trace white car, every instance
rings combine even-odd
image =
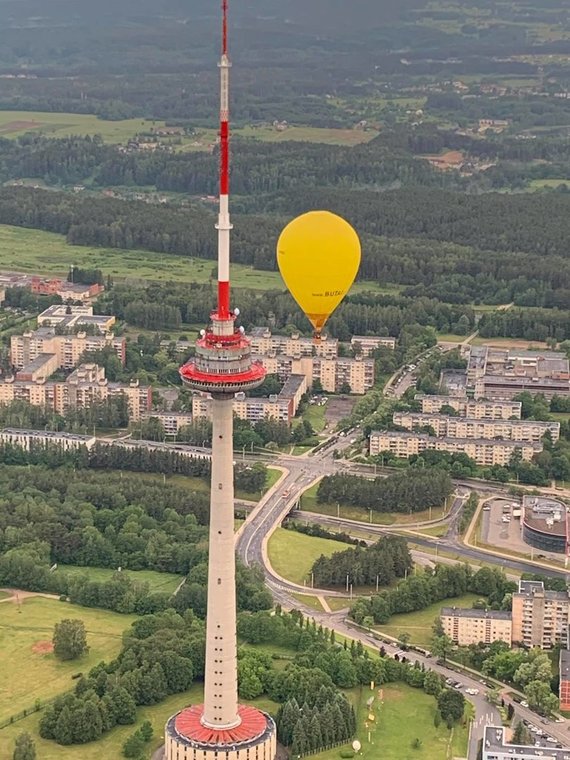
[[[520,702],[521,707],[526,708],[530,707],[529,706],[528,702],[527,702],[523,700],[523,701]]]

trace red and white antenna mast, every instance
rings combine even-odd
[[[230,249],[230,232],[232,228],[229,212],[229,140],[230,136],[229,117],[229,72],[231,65],[228,54],[228,0],[222,0],[222,42],[221,57],[219,65],[220,73],[220,129],[219,133],[220,143],[219,196],[219,211],[217,227],[218,231],[218,316],[223,319],[230,317],[230,276],[229,271]]]

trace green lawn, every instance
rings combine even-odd
[[[130,119],[115,121],[109,121],[101,119],[94,115],[63,113],[22,111],[0,111],[0,136],[4,138],[14,138],[31,131],[49,136],[62,138],[67,136],[100,134],[106,142],[115,143],[125,142],[139,132],[150,132],[152,127],[164,126],[164,121],[154,121],[142,119]]]
[[[2,663],[0,670],[0,720],[32,706],[37,698],[45,699],[69,689],[74,685],[70,675],[82,671],[87,671],[103,659],[110,660],[120,651],[123,631],[127,629],[136,617],[131,615],[123,615],[107,611],[85,608],[54,600],[36,597],[24,599],[21,604],[7,603],[0,604],[0,648]],[[60,662],[55,659],[53,654],[34,653],[33,647],[40,642],[51,642],[55,623],[65,618],[77,618],[84,621],[90,650],[87,656],[78,661]],[[0,737],[0,747],[4,744]]]
[[[351,600],[347,597],[337,597],[327,596],[326,600],[329,606],[333,612],[348,608],[351,604]]]
[[[570,412],[551,412],[551,417],[555,420],[560,422],[570,420]]]
[[[15,738],[23,731],[28,731],[33,735],[39,760],[100,760],[104,758],[111,760],[118,760],[122,757],[121,748],[124,742],[144,720],[149,720],[153,726],[155,735],[150,744],[152,750],[156,749],[163,743],[164,727],[169,717],[185,706],[202,701],[203,684],[197,684],[188,691],[181,694],[172,695],[157,705],[150,707],[139,707],[137,711],[138,719],[135,725],[116,727],[98,741],[86,745],[62,746],[54,742],[41,739],[38,734],[38,725],[41,713],[37,713],[19,722],[0,731],[0,760],[11,760]],[[268,699],[261,698],[251,703],[274,714],[279,706]]]
[[[166,482],[177,486],[186,488],[190,490],[206,493],[210,490],[209,482],[202,478],[188,476],[177,474],[166,475]],[[273,486],[282,475],[281,471],[274,468],[267,467],[267,477],[264,492]],[[237,489],[235,492],[235,499],[252,500],[257,500],[259,493],[255,494]],[[163,476],[153,473],[138,473],[139,477],[143,477],[149,480],[158,480],[163,481]],[[236,458],[236,462],[240,461]]]
[[[463,335],[443,333],[438,333],[438,342],[457,343],[462,343],[467,336]]]
[[[310,595],[298,593],[292,593],[291,595],[300,603],[309,607],[319,612],[323,612],[323,607],[318,598],[318,597]]]
[[[293,582],[301,584],[306,580],[310,587],[310,573],[312,565],[321,555],[330,556],[334,553],[346,549],[347,545],[336,541],[304,535],[295,531],[282,528],[278,528],[269,539],[268,546],[268,553],[270,562],[276,573]]]
[[[269,142],[299,141],[352,146],[368,142],[377,136],[378,132],[373,130],[367,131],[351,129],[323,128],[300,126],[291,126],[285,130],[279,132],[272,127],[246,127],[234,130],[234,135],[238,136],[247,137]]]
[[[326,405],[318,406],[317,404],[309,405],[303,414],[303,419],[310,422],[314,430],[318,433],[322,432],[325,426]]]
[[[66,275],[71,264],[82,267],[101,268],[105,275],[110,274],[114,279],[135,278],[157,281],[197,282],[210,285],[214,261],[134,249],[127,250],[68,245],[63,235],[37,230],[0,224],[0,258],[3,269],[44,274]],[[286,290],[279,273],[256,270],[249,266],[232,264],[232,279],[234,286],[262,290],[273,289]],[[351,293],[369,290],[380,292],[385,290],[373,282],[363,281],[354,285]]]
[[[358,756],[366,760],[441,760],[454,757],[465,757],[467,753],[468,730],[466,726],[457,725],[450,733],[444,723],[435,729],[433,722],[436,706],[435,699],[422,691],[399,683],[386,685],[373,691],[367,688],[362,688],[357,704],[357,737],[363,746]],[[342,751],[348,749],[350,744],[315,755],[315,760],[339,760]],[[413,748],[411,743],[417,738],[421,739],[421,747]],[[365,702],[374,695],[374,701],[370,710]]]
[[[432,627],[435,619],[439,617],[441,608],[453,606],[464,608],[470,608],[475,601],[480,598],[480,595],[472,594],[467,594],[456,598],[443,600],[416,612],[393,615],[389,624],[376,627],[378,631],[396,638],[404,631],[411,635],[410,643],[428,646],[433,635]]]
[[[124,572],[135,581],[148,582],[151,592],[160,592],[173,593],[176,589],[181,581],[183,576],[169,573],[161,573],[156,571],[148,570],[133,571],[129,570]],[[59,565],[55,573],[60,573],[64,572],[68,575],[88,575],[90,580],[102,582],[109,580],[116,569],[106,568],[85,567],[69,565]]]
[[[406,524],[424,521],[431,519],[435,520],[443,516],[443,508],[432,508],[431,512],[427,510],[411,514],[405,513],[382,513],[350,505],[318,503],[316,496],[318,488],[318,483],[312,486],[303,493],[301,499],[301,510],[325,515],[336,516],[346,519],[372,523],[380,525],[392,525],[396,523]]]

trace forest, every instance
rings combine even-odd
[[[380,477],[372,480],[354,475],[342,474],[326,476],[320,481],[317,491],[317,503],[340,503],[354,505],[364,509],[369,509],[381,512],[413,512],[425,510],[429,507],[441,506],[454,489],[448,473],[442,470],[417,468],[411,469],[404,473],[397,473],[384,478]]]

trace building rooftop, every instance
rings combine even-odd
[[[473,608],[443,607],[441,610],[441,616],[452,617],[475,618],[480,618],[502,620],[511,620],[511,611],[495,610],[486,610]]]
[[[53,359],[55,355],[50,353],[40,353],[37,357],[23,367],[20,371],[21,372],[29,373],[34,372],[42,368],[45,364]]]
[[[518,387],[524,385],[531,388],[534,386],[554,387],[558,388],[562,386],[568,386],[570,382],[568,376],[559,378],[545,377],[530,377],[526,375],[512,375],[490,374],[485,374],[481,379],[485,385],[492,384],[509,385]]]
[[[555,600],[568,601],[569,597],[569,593],[566,591],[545,590],[544,583],[536,581],[527,581],[519,580],[519,589],[518,593],[530,596],[537,593],[542,594],[548,599]]]
[[[548,498],[533,496],[524,496],[523,501],[524,514],[523,517],[524,524],[533,529],[555,535],[565,536],[567,532],[567,508],[562,502]]]
[[[70,440],[88,442],[94,440],[93,436],[72,433],[41,430],[10,428],[4,428],[1,432],[2,434],[28,437],[38,437],[56,440]]]
[[[399,416],[412,416],[426,421],[434,418],[444,420],[455,420],[459,422],[478,424],[492,424],[496,425],[505,424],[512,425],[516,427],[522,427],[527,425],[531,425],[544,428],[546,430],[555,430],[559,431],[561,423],[553,421],[539,421],[527,419],[503,420],[466,417],[460,417],[453,415],[447,415],[439,413],[426,413],[411,411],[394,412],[394,417]]]
[[[394,438],[408,439],[413,438],[426,441],[432,441],[462,444],[489,445],[504,446],[515,449],[526,448],[530,447],[538,452],[542,451],[542,445],[538,443],[525,442],[508,440],[482,439],[470,438],[458,438],[430,436],[429,434],[409,431],[401,431],[385,430],[379,431],[378,430],[370,432],[370,437],[379,436],[388,436]]]
[[[530,760],[534,758],[541,758],[541,760],[570,760],[570,747],[558,747],[544,743],[540,746],[517,745],[506,742],[505,728],[501,727],[491,726],[486,726],[483,741],[483,758],[494,757],[499,753],[501,757],[512,756],[514,760]]]

